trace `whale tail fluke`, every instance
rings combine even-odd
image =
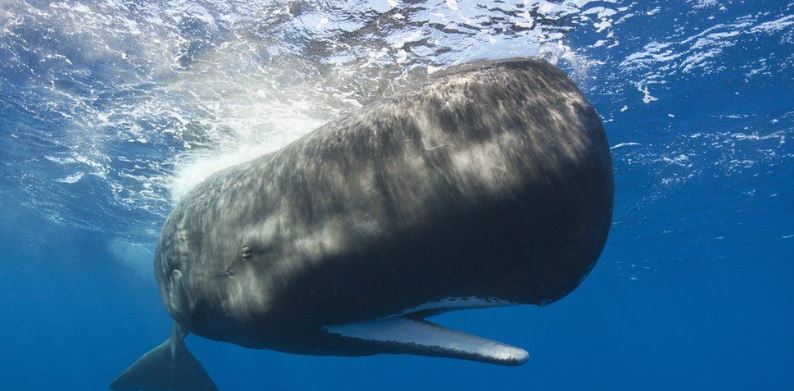
[[[175,326],[171,337],[157,347],[146,353],[135,362],[110,385],[112,390],[123,391],[217,391],[217,388],[203,367],[187,349],[184,343],[184,333],[180,330],[179,326]]]

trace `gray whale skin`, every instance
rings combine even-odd
[[[399,353],[450,357],[510,365],[522,364],[528,356],[524,350],[431,323],[424,318],[444,311],[497,305],[553,303],[573,290],[592,269],[605,243],[611,221],[613,198],[612,162],[599,115],[562,71],[539,59],[480,61],[440,72],[415,92],[374,103],[353,114],[324,125],[278,151],[216,173],[196,187],[178,203],[165,224],[155,255],[155,274],[165,306],[176,323],[170,338],[137,361],[110,386],[118,390],[216,390],[216,386],[182,342],[188,333],[249,347],[318,355],[361,355]]]

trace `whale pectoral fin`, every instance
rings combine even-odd
[[[465,359],[504,365],[520,365],[528,359],[528,353],[522,349],[462,332],[446,328],[427,321],[406,316],[401,316],[366,322],[326,326],[325,330],[329,333],[358,340],[365,343],[378,345],[376,350],[386,353],[399,353],[446,357]]]

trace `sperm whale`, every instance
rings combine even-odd
[[[155,254],[155,273],[164,305],[175,322],[170,338],[139,359],[110,386],[117,390],[215,390],[216,386],[182,341],[188,333],[249,347],[315,355],[413,354],[457,358],[507,365],[522,364],[529,356],[523,349],[438,325],[426,319],[444,311],[519,304],[547,305],[574,290],[594,266],[609,234],[613,201],[613,173],[609,147],[599,115],[563,71],[541,60],[523,58],[471,63],[435,73],[425,86],[402,95],[384,99],[318,128],[277,151],[215,173],[192,190],[175,207],[165,223]]]

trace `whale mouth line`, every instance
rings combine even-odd
[[[421,304],[404,310],[396,314],[383,317],[378,319],[385,319],[404,316],[410,317],[418,319],[423,319],[447,312],[459,310],[498,307],[517,305],[522,304],[511,301],[492,297],[464,296],[466,297],[449,297]]]

